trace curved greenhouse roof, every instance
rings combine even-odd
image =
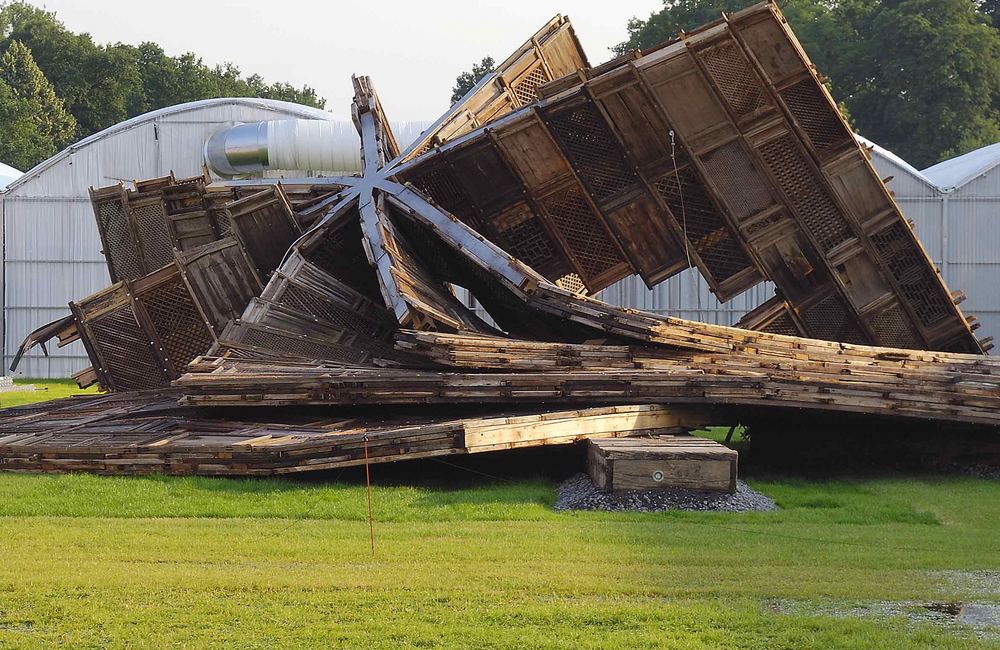
[[[69,146],[20,175],[19,180],[10,182],[8,189],[13,189],[81,149],[108,137],[154,121],[158,118],[205,108],[231,105],[254,106],[288,115],[307,119],[336,120],[337,116],[324,110],[284,101],[259,98],[239,98],[221,98],[201,100],[179,104],[144,113],[90,135]]]
[[[923,174],[944,192],[949,192],[965,185],[996,167],[1000,164],[1000,143],[995,143],[954,158],[944,161],[923,170]]]
[[[0,162],[0,192],[4,191],[8,185],[12,183],[24,174],[21,171],[15,168]]]

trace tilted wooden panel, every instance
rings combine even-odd
[[[143,315],[136,312],[128,287],[123,281],[70,305],[80,324],[81,338],[92,360],[102,386],[111,391],[130,391],[166,385],[170,379],[169,374],[157,352],[157,346],[152,340],[154,335],[148,325],[139,322]]]
[[[179,269],[174,262],[166,269],[131,283],[134,300],[140,305],[157,336],[163,359],[168,367],[168,374],[173,378],[179,375],[194,358],[207,352],[213,341],[211,330],[195,303],[188,288],[184,283]]]
[[[212,330],[217,335],[229,321],[239,317],[250,300],[258,295],[263,287],[239,243],[232,236],[191,250],[177,253],[177,261],[188,289]]]
[[[515,113],[492,130],[479,130],[439,151],[444,159],[469,156],[492,140],[524,184],[527,197],[512,223],[539,224],[532,239],[546,242],[531,257],[545,262],[563,256],[590,289],[601,286],[597,278],[610,263],[597,244],[602,223],[631,268],[640,271],[648,281],[659,281],[683,268],[688,259],[697,266],[722,301],[765,279],[773,280],[797,315],[795,324],[806,335],[878,344],[982,352],[982,348],[887,191],[774,6],[758,4],[636,58],[624,58],[574,84],[559,83],[559,93]],[[657,204],[664,228],[652,231],[617,211],[643,194]],[[658,261],[646,243],[651,238],[667,244],[669,236],[686,242],[683,252],[670,246]],[[406,164],[396,172],[403,181],[421,176],[424,159]],[[566,188],[567,165],[586,191],[583,203]],[[483,231],[511,253],[516,249],[497,227]],[[568,274],[552,265],[542,273],[552,280]],[[580,221],[587,211],[578,208],[586,202],[595,221]],[[542,114],[547,130],[535,124]]]
[[[301,232],[287,200],[279,187],[273,187],[228,204],[227,213],[232,228],[255,268],[258,277],[264,282],[282,261],[289,247],[299,236]]]
[[[120,184],[115,186],[97,189],[91,188],[90,195],[103,248],[102,252],[105,257],[112,282],[139,277],[144,273],[138,248],[134,244],[135,239],[127,205],[127,190]]]
[[[137,234],[145,272],[150,273],[173,262],[173,243],[168,230],[162,195],[163,187],[156,190],[139,193],[131,191],[128,195],[128,209]]]

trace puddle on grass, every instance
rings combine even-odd
[[[1000,640],[1000,571],[986,570],[969,571],[943,570],[928,573],[932,582],[938,585],[945,598],[935,601],[815,601],[780,599],[763,602],[764,609],[772,613],[824,616],[839,618],[903,618],[911,625],[928,624],[958,632],[970,632],[981,639]]]
[[[988,602],[931,602],[909,601],[823,602],[787,600],[773,600],[764,603],[764,608],[770,612],[839,618],[903,618],[911,625],[928,624],[955,631],[971,632],[981,639],[1000,639],[1000,604]]]

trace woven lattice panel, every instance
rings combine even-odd
[[[792,336],[801,336],[798,328],[790,316],[786,313],[774,319],[764,327],[761,331],[776,334]]]
[[[791,112],[807,134],[814,147],[821,153],[835,146],[853,140],[840,118],[833,111],[827,99],[813,80],[809,78],[786,89],[781,94]]]
[[[823,252],[827,252],[853,237],[853,233],[847,221],[822,186],[819,177],[809,166],[796,145],[792,136],[787,134],[768,142],[760,147],[760,154],[792,204],[807,230],[815,239]]]
[[[895,305],[882,311],[870,319],[869,323],[877,338],[877,343],[894,347],[899,347],[913,349],[921,349],[925,348],[918,334],[914,329],[909,318],[905,315],[899,306]]]
[[[849,314],[842,300],[837,295],[830,295],[807,309],[800,312],[800,316],[806,328],[808,336],[824,340],[839,341],[849,343],[865,344],[869,342],[866,336],[861,332],[853,316]]]
[[[548,234],[543,228],[538,219],[533,216],[528,216],[519,222],[504,229],[499,232],[500,242],[510,254],[542,273],[550,267],[563,267],[562,259]]]
[[[600,202],[620,192],[636,182],[633,171],[628,164],[621,148],[595,107],[589,102],[550,117],[549,128],[590,189],[595,199]]]
[[[103,363],[103,371],[110,377],[114,390],[119,391],[142,390],[166,385],[169,380],[159,361],[154,355],[148,338],[139,325],[129,304],[103,315],[88,323],[93,338],[93,342],[98,349]]]
[[[412,182],[419,189],[433,200],[436,204],[465,222],[473,225],[477,221],[475,211],[472,205],[448,168],[442,165],[436,165],[429,168],[427,172],[415,177]]]
[[[227,237],[233,234],[231,219],[225,209],[211,210],[212,217],[214,218],[219,235],[219,239]]]
[[[701,51],[698,55],[732,110],[738,117],[751,114],[769,104],[761,83],[747,60],[734,42],[730,41]]]
[[[890,271],[900,286],[904,297],[916,313],[920,322],[926,326],[935,324],[948,317],[951,311],[949,303],[950,299],[941,288],[920,250],[908,232],[904,223],[898,221],[870,237],[882,262]]]
[[[172,240],[168,231],[163,204],[158,201],[129,206],[136,221],[142,246],[147,269],[151,271],[162,267],[174,261]]]
[[[276,301],[328,323],[339,329],[357,332],[374,337],[379,337],[384,333],[381,324],[361,316],[346,305],[338,304],[290,282],[286,281],[282,292]]]
[[[333,344],[328,344],[305,338],[287,336],[273,332],[256,329],[247,329],[239,342],[251,346],[280,352],[284,352],[308,359],[320,359],[350,363],[362,362],[368,358],[367,352]]]
[[[108,249],[104,252],[113,271],[112,275],[114,280],[136,279],[144,274],[139,260],[138,251],[133,240],[124,203],[118,198],[112,200],[100,202],[94,205],[102,235]]]
[[[586,288],[581,278],[577,274],[574,273],[568,274],[556,280],[555,283],[560,288],[579,294],[585,292]]]
[[[529,72],[514,83],[511,87],[511,91],[521,106],[526,105],[531,103],[537,99],[536,91],[538,87],[548,81],[541,65],[539,64]]]
[[[582,270],[584,283],[593,288],[596,279],[624,261],[617,248],[610,238],[597,216],[593,213],[582,192],[576,185],[571,185],[542,200],[540,204]]]
[[[690,244],[698,254],[714,279],[720,283],[749,267],[750,263],[726,224],[723,217],[718,212],[695,177],[690,167],[675,173],[669,173],[655,183],[655,188],[666,203],[684,232]]]
[[[703,156],[702,161],[709,176],[735,219],[740,222],[754,214],[769,207],[774,204],[774,200],[760,171],[738,141],[733,141]]]
[[[183,372],[185,366],[197,356],[206,353],[213,341],[210,331],[203,321],[194,304],[186,287],[179,275],[173,280],[156,286],[137,298],[148,314],[166,355],[178,373]]]

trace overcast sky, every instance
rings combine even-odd
[[[370,74],[392,120],[433,120],[446,109],[456,76],[486,55],[501,61],[551,17],[559,12],[570,16],[592,65],[610,59],[609,47],[625,39],[627,19],[634,16],[644,18],[662,6],[662,0],[485,0],[477,2],[384,0],[352,3],[329,1],[172,0],[168,3],[137,3],[133,0],[37,0],[33,3],[55,12],[71,31],[90,33],[98,43],[155,41],[171,56],[192,50],[210,65],[230,60],[246,74],[258,73],[268,81],[285,81],[298,86],[309,84],[327,99],[327,109],[347,117],[351,95],[350,74]]]

